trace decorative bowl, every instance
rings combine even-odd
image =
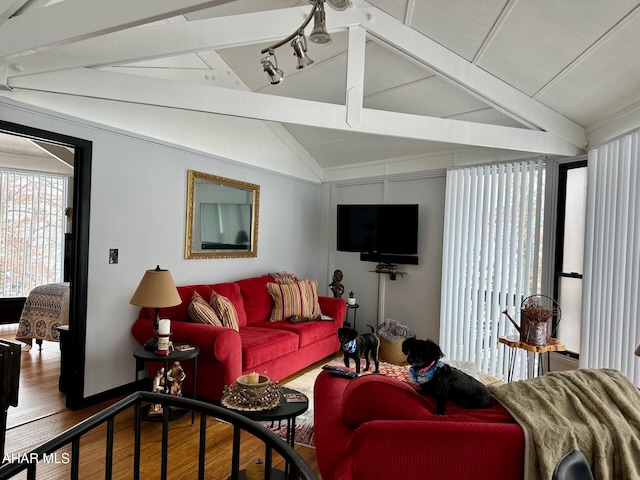
[[[243,375],[237,378],[236,382],[239,387],[250,389],[254,389],[258,391],[264,390],[268,386],[270,382],[270,378],[266,376],[262,375],[258,375],[258,383],[249,383],[249,374]]]

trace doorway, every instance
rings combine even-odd
[[[84,385],[87,301],[88,267],[90,202],[92,142],[82,139],[0,120],[0,132],[56,146],[73,148],[74,154],[73,199],[72,204],[73,212],[71,234],[71,267],[70,274],[69,327],[70,351],[66,353],[65,371],[63,375],[67,378],[69,387],[67,391],[66,408],[77,409],[84,406]]]

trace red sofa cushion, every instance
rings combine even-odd
[[[336,336],[336,328],[333,321],[312,321],[295,323],[286,320],[278,322],[267,321],[251,325],[257,327],[274,329],[279,330],[283,330],[297,334],[299,337],[299,347],[303,347],[329,336]]]
[[[273,301],[267,289],[266,284],[275,281],[273,277],[269,275],[262,275],[264,276],[243,279],[236,282],[240,289],[243,300],[248,325],[253,325],[264,321],[269,320],[273,306]]]
[[[436,402],[434,396],[422,396],[410,385],[392,378],[374,374],[360,377],[350,381],[344,392],[342,403],[342,420],[348,426],[355,428],[367,422],[377,420],[430,420],[442,422],[514,423],[512,416],[493,398],[491,407],[484,409],[469,409],[452,402],[447,402],[446,415],[435,415]]]
[[[298,337],[296,334],[282,330],[261,328],[250,326],[240,328],[239,332],[242,344],[243,368],[246,371],[266,362],[295,351],[298,349]]]

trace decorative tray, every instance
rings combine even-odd
[[[229,409],[241,411],[261,411],[270,410],[279,406],[281,397],[279,388],[275,383],[270,383],[261,391],[244,387],[237,384],[226,386],[221,400],[221,404]]]

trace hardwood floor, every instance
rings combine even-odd
[[[65,395],[58,391],[58,380],[60,361],[59,343],[44,341],[41,352],[35,343],[30,351],[22,351],[21,358],[21,366],[18,407],[10,407],[8,411],[7,426],[13,428],[38,419],[60,412],[65,409]],[[15,335],[9,334],[2,334],[0,338],[15,340]]]
[[[72,411],[66,409],[64,395],[58,391],[59,359],[59,348],[57,343],[45,342],[41,353],[36,345],[28,352],[23,351],[21,359],[21,374],[18,407],[9,407],[5,454],[23,454],[52,438],[121,398],[115,398],[81,410]],[[169,443],[169,480],[197,479],[197,463],[199,420],[196,414],[195,426],[191,426],[191,415],[170,422]],[[205,480],[226,478],[230,475],[232,427],[225,423],[209,418],[207,422],[207,450],[205,468]],[[129,409],[116,417],[115,428],[113,474],[113,479],[131,479],[133,474],[133,410]],[[101,426],[83,437],[80,450],[80,478],[104,478],[105,467],[106,427]],[[144,422],[142,431],[140,476],[142,480],[159,478],[161,438],[161,423]],[[241,445],[241,467],[245,466],[256,459],[264,457],[264,445],[243,431]],[[38,480],[69,478],[70,464],[60,463],[39,464],[37,476]],[[297,445],[295,449],[319,476],[315,449]],[[283,460],[275,454],[273,463],[276,468],[283,468]],[[70,452],[70,447],[59,451],[59,459],[63,459],[62,454]],[[4,335],[0,337],[12,339],[12,335]],[[26,478],[26,474],[15,478]]]

